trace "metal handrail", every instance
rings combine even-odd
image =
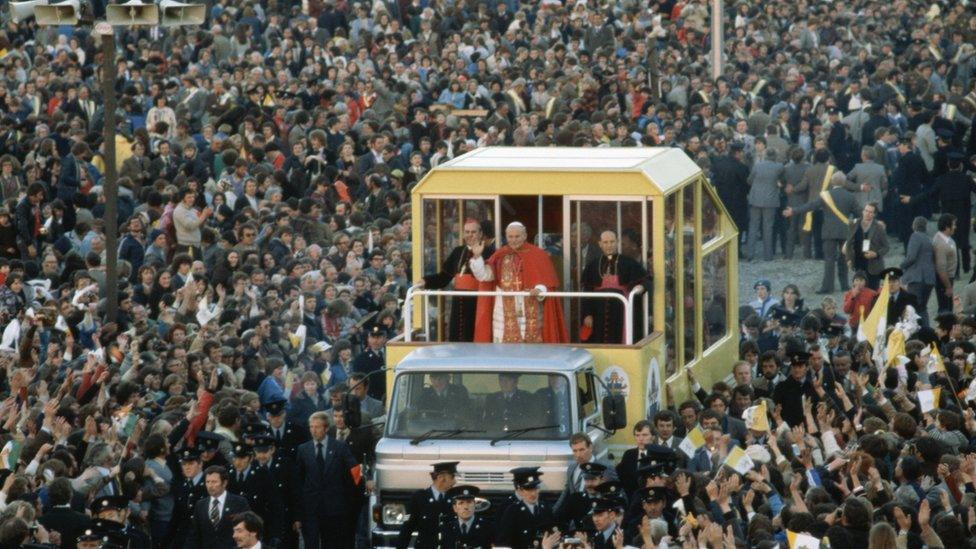
[[[470,291],[446,290],[427,290],[416,284],[408,289],[405,296],[403,312],[404,318],[404,342],[412,342],[413,302],[413,297],[448,296],[468,297],[487,296],[502,297],[506,296],[517,297],[531,297],[530,291],[504,291],[500,290],[488,291],[484,290]],[[635,289],[627,296],[612,292],[586,292],[548,291],[541,293],[537,297],[618,299],[624,307],[624,339],[627,345],[633,344],[633,318],[632,314],[635,296],[639,293]],[[424,304],[424,333],[427,341],[430,341],[430,331],[429,308],[425,299]]]

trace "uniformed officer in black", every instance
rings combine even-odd
[[[624,530],[628,532],[635,527],[639,531],[640,520],[644,513],[645,509],[642,498],[643,490],[654,488],[666,488],[669,473],[673,473],[673,467],[670,462],[656,462],[645,465],[638,470],[638,480],[640,489],[636,492],[637,496],[630,502],[624,517],[623,524]]]
[[[367,344],[363,351],[353,360],[352,367],[353,372],[357,372],[368,375],[384,368],[386,364],[385,359],[385,349],[387,334],[384,328],[378,324],[374,324],[367,330]],[[385,398],[386,380],[384,375],[374,375],[369,377],[368,395],[383,402]]]
[[[297,447],[310,439],[309,429],[305,426],[289,421],[286,410],[287,400],[281,399],[264,404],[263,408],[266,413],[271,435],[274,441],[277,451],[290,461],[294,461]]]
[[[555,511],[555,518],[557,523],[564,532],[574,532],[588,529],[590,520],[589,516],[592,508],[592,501],[599,497],[597,487],[603,482],[607,467],[597,462],[588,462],[580,465],[584,488],[583,492],[573,492],[566,497],[561,505]]]
[[[453,515],[443,517],[438,532],[437,549],[474,549],[491,547],[492,530],[488,522],[477,515],[475,509],[475,499],[481,493],[479,488],[469,485],[456,486],[448,491],[447,495],[452,507]]]
[[[499,525],[496,544],[514,549],[521,549],[534,547],[555,524],[552,512],[540,499],[541,472],[536,467],[513,469],[515,491],[520,501],[507,507],[504,512]]]
[[[191,527],[193,510],[198,500],[207,496],[199,451],[194,448],[184,448],[178,454],[181,475],[174,475],[172,491],[174,495],[174,506],[171,527],[173,546],[179,547],[183,545]]]
[[[254,451],[252,446],[238,441],[233,447],[233,468],[230,473],[227,491],[241,496],[247,499],[250,508],[261,517],[264,523],[263,540],[266,545],[277,548],[282,537],[282,530],[285,526],[283,500],[270,471],[262,467],[253,467]]]
[[[402,525],[396,546],[399,549],[407,549],[414,531],[417,535],[414,547],[427,548],[436,546],[437,542],[438,528],[442,517],[448,517],[452,515],[451,505],[448,501],[447,492],[456,484],[457,466],[459,462],[434,463],[431,474],[432,482],[431,486],[425,489],[416,491],[412,496],[407,508],[409,519]]]
[[[615,537],[623,538],[623,531],[619,528],[617,520],[619,513],[619,502],[615,500],[607,498],[597,498],[592,505],[592,518],[594,529],[592,536],[590,538],[590,546],[594,549],[612,549],[616,547],[614,540]]]
[[[201,466],[204,470],[212,466],[221,466],[229,470],[230,464],[225,456],[219,451],[221,442],[225,439],[217,434],[207,431],[201,431],[196,434],[195,445],[201,453]]]
[[[93,530],[102,534],[113,533],[119,538],[127,540],[125,547],[132,549],[149,549],[151,545],[149,536],[144,532],[127,524],[129,499],[123,496],[104,496],[94,500],[90,507],[93,518]]]
[[[259,432],[258,428],[254,427],[249,431],[256,434],[247,434],[249,429],[245,428],[244,438],[246,443],[250,443],[254,451],[254,457],[250,464],[251,470],[268,472],[274,489],[280,494],[289,494],[293,483],[292,470],[293,472],[292,462],[277,452],[273,440],[269,434]],[[298,546],[298,536],[295,530],[288,527],[294,514],[292,501],[288,498],[281,498],[283,517],[288,518],[282,522],[280,547],[284,549],[294,548]]]
[[[641,536],[641,527],[644,519],[659,519],[667,522],[669,535],[677,536],[678,530],[676,526],[674,512],[668,507],[668,489],[663,486],[641,488],[636,494],[636,501],[640,506],[641,513],[632,520],[624,520],[625,539],[629,545],[640,547],[644,545]]]
[[[101,549],[103,538],[102,534],[93,528],[90,528],[85,530],[76,537],[76,549]]]

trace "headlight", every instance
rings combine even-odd
[[[404,504],[396,503],[383,504],[382,511],[382,522],[384,525],[397,526],[404,524],[409,517],[409,516],[406,512],[406,508]]]

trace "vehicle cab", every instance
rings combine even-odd
[[[426,346],[412,351],[396,366],[384,434],[376,449],[375,477],[378,488],[373,497],[373,539],[375,546],[392,545],[407,515],[406,504],[414,491],[429,485],[432,462],[459,461],[457,483],[477,485],[482,491],[482,508],[506,499],[513,491],[511,468],[523,466],[538,466],[543,474],[542,497],[553,502],[565,486],[567,468],[573,456],[568,442],[572,434],[585,431],[594,442],[596,455],[603,458],[607,453],[606,437],[613,429],[627,424],[622,400],[606,394],[595,370],[593,356],[583,348],[539,345],[465,344]]]

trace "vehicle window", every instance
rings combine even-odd
[[[473,439],[496,438],[516,430],[527,429],[531,430],[518,436],[518,440],[533,439],[560,439],[568,437],[572,432],[570,381],[566,376],[557,374],[443,372],[425,373],[400,374],[395,381],[392,411],[387,427],[387,436],[398,438],[414,438],[436,430],[469,430],[478,432],[464,432],[451,436],[457,439]]]
[[[577,374],[577,382],[579,389],[579,419],[584,419],[589,417],[596,413],[596,403],[597,401],[596,388],[591,372],[582,372]]]

